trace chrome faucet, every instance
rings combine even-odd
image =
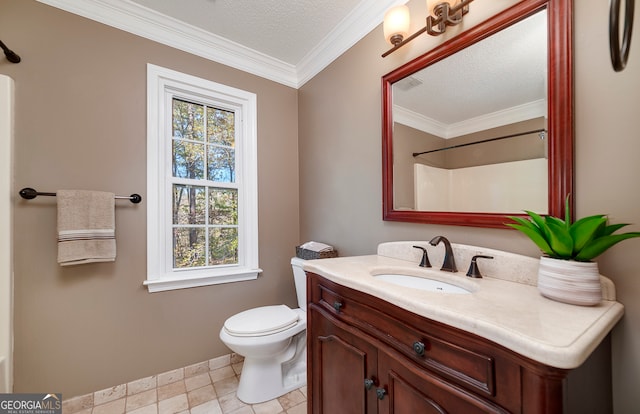
[[[446,237],[442,236],[435,236],[429,243],[433,246],[437,246],[441,241],[445,247],[445,254],[443,264],[441,268],[442,271],[457,272],[457,268],[455,262],[453,251],[450,243]]]

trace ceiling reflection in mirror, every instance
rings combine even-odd
[[[548,183],[547,84],[548,46],[546,9],[531,16],[398,81],[393,84],[393,210],[511,213],[531,210],[544,214],[548,212]]]

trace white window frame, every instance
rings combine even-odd
[[[147,278],[144,284],[150,292],[155,292],[255,279],[262,270],[258,267],[258,211],[257,188],[257,99],[255,94],[151,64],[147,65]],[[238,264],[205,268],[173,269],[172,212],[172,130],[172,96],[184,99],[196,97],[200,100],[234,109],[239,120],[236,131],[238,136],[236,143],[236,180],[238,187]]]

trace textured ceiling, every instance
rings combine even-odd
[[[542,11],[423,70],[394,86],[394,104],[398,106],[425,117],[446,128],[478,118],[482,118],[522,107],[530,108],[535,104],[542,107],[546,116],[547,67],[547,20],[546,12]]]
[[[247,47],[295,66],[317,45],[362,1],[360,0],[181,0],[131,0],[136,3]]]

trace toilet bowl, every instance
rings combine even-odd
[[[236,397],[245,403],[254,404],[274,399],[306,384],[306,276],[302,268],[303,259],[293,258],[291,260],[299,308],[292,309],[285,305],[264,306],[247,310],[232,316],[226,320],[220,332],[220,339],[234,352],[245,357]]]

